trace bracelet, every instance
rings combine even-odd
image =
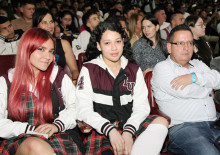
[[[196,76],[194,72],[192,72],[192,83],[196,83]]]

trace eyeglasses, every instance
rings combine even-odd
[[[200,26],[201,28],[206,27],[206,24],[204,22],[203,24],[195,25],[196,26]]]
[[[189,41],[185,42],[183,41],[179,41],[175,43],[173,42],[169,42],[172,44],[174,44],[178,46],[183,46],[185,45],[189,46],[193,46],[194,42],[193,41]]]

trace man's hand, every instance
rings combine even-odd
[[[171,87],[176,90],[180,88],[180,86],[182,91],[186,86],[191,84],[192,82],[192,74],[185,74],[187,75],[183,75],[175,78],[169,83],[173,86]]]
[[[58,132],[58,128],[53,124],[43,124],[39,126],[38,125],[37,129],[34,130],[34,131],[39,133],[48,134],[48,137],[52,136],[53,134]]]
[[[128,132],[123,132],[122,137],[124,139],[125,143],[124,155],[130,155],[133,144],[133,141],[132,134]]]
[[[111,130],[109,134],[109,136],[110,142],[113,148],[114,152],[115,155],[122,155],[124,152],[124,140],[119,132],[115,129],[115,128]]]

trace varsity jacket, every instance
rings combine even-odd
[[[75,96],[75,88],[70,79],[66,74],[63,74],[61,81],[60,88],[58,88],[58,93],[53,94],[52,95],[52,103],[56,97],[56,95],[61,97],[63,102],[56,106],[58,107],[58,113],[55,111],[57,111],[54,107],[54,103],[53,104],[53,114],[55,119],[54,120],[53,124],[55,124],[58,128],[59,132],[63,132],[69,129],[73,129],[76,125]],[[34,131],[35,127],[30,125],[26,122],[22,122],[14,121],[14,122],[8,118],[7,103],[8,105],[8,88],[6,79],[2,76],[0,78],[0,137],[3,138],[7,139],[11,137],[17,136],[23,133],[25,133],[29,131]],[[50,80],[52,84],[52,88],[53,90],[54,89],[54,85],[60,85],[58,84],[60,83],[55,81],[60,79],[58,78],[60,74],[59,70],[57,66],[54,66]],[[11,83],[13,77],[14,69],[10,69],[8,73],[8,78]],[[52,90],[52,94],[55,91]],[[58,97],[57,100],[59,100]]]
[[[5,38],[4,36],[0,35],[0,55],[16,55],[17,53],[17,48],[19,44],[19,42],[23,33],[24,32],[20,29],[21,30],[16,30],[14,31],[15,35],[15,40],[11,41],[10,41],[6,39]]]
[[[129,132],[134,135],[135,131],[139,128],[140,123],[148,116],[150,112],[150,108],[147,97],[148,93],[141,69],[135,64],[130,63],[125,57],[121,56],[121,69],[116,78],[112,72],[105,63],[101,54],[100,56],[84,64],[80,73],[77,86],[76,95],[77,116],[79,120],[83,121],[92,126],[95,130],[101,134],[108,136],[109,132],[114,128],[125,131]]]

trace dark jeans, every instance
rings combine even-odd
[[[170,142],[167,149],[174,153],[181,155],[220,155],[220,153],[217,148],[213,144],[215,141],[220,135],[220,130],[211,128],[210,125],[214,121],[210,121],[208,122],[199,122],[191,123],[193,122],[188,122],[178,125],[175,126],[170,129],[169,130]]]

